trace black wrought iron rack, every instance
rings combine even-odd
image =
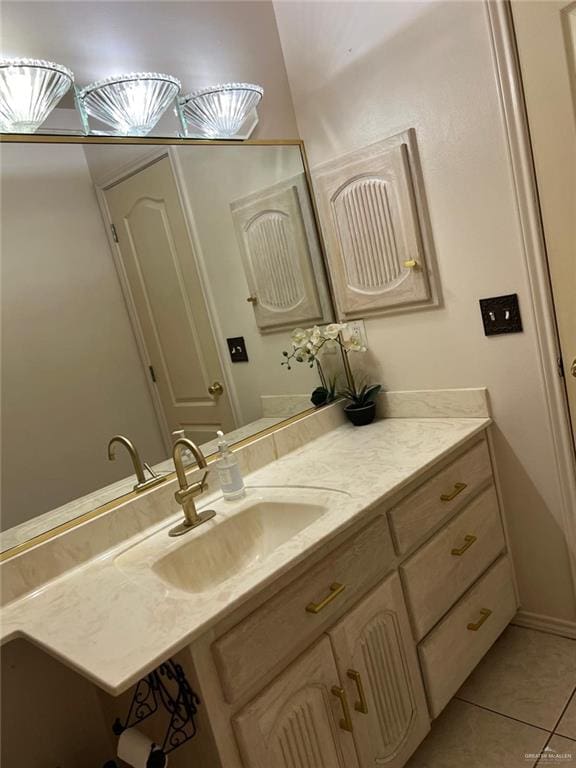
[[[195,720],[201,700],[190,686],[180,665],[172,660],[168,660],[139,681],[135,689],[125,722],[123,724],[118,717],[112,727],[114,734],[119,737],[126,729],[137,725],[158,711],[161,706],[170,714],[169,723],[162,745],[153,745],[147,764],[147,768],[164,768],[168,754],[194,737],[198,731]],[[116,762],[112,761],[105,764],[104,768],[117,768]]]

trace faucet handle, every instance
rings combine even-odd
[[[175,497],[178,502],[181,503],[186,500],[200,495],[206,488],[206,481],[209,471],[206,471],[200,480],[194,482],[184,488],[179,488],[175,493]]]
[[[206,481],[208,476],[210,472],[211,471],[207,469],[204,473],[203,476],[199,482],[200,488],[202,492],[206,489],[207,485]]]
[[[151,478],[155,478],[160,477],[160,474],[156,472],[155,471],[150,465],[148,462],[143,462],[143,468],[147,470],[150,475]]]

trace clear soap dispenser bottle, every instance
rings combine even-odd
[[[235,500],[245,496],[245,487],[238,461],[225,438],[223,431],[216,431],[219,439],[218,446],[220,458],[216,465],[218,475],[223,495],[226,500]]]

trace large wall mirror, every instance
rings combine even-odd
[[[117,445],[116,461],[108,461],[107,446],[112,435],[127,435],[156,474],[173,472],[171,456],[174,434],[183,431],[210,455],[216,450],[216,431],[222,429],[234,444],[311,408],[310,395],[320,382],[317,369],[306,365],[282,366],[282,351],[289,348],[292,329],[332,322],[333,310],[300,143],[174,144],[38,139],[2,144],[2,547],[4,551],[131,492],[135,482],[130,456]],[[332,352],[323,363],[327,377],[343,376],[342,359]]]

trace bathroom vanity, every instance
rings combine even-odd
[[[429,730],[430,720],[439,714],[517,611],[517,603],[485,436],[475,435],[434,469],[416,479],[400,496],[375,505],[322,549],[321,557],[309,557],[258,598],[224,620],[190,648],[201,698],[209,709],[217,751],[223,765],[265,768],[269,766],[368,766],[382,763],[401,768]],[[370,482],[363,472],[357,482]]]
[[[177,540],[167,535],[179,515],[167,500],[168,483],[116,509],[106,526],[102,516],[83,526],[85,536],[92,524],[98,551],[87,552],[75,540],[60,536],[64,559],[76,565],[42,584],[48,561],[39,548],[35,567],[30,551],[5,563],[10,601],[4,610],[3,641],[24,636],[116,698],[176,652],[201,703],[198,734],[182,748],[182,764],[234,768],[360,767],[383,764],[398,768],[405,764],[439,714],[515,614],[518,605],[493,466],[487,411],[454,408],[459,417],[450,418],[429,403],[427,417],[389,418],[359,429],[343,423],[338,403],[251,444],[246,499],[226,503],[214,491],[200,507],[215,509],[216,517]],[[167,512],[143,530],[119,533],[139,502],[149,511],[163,504]]]

